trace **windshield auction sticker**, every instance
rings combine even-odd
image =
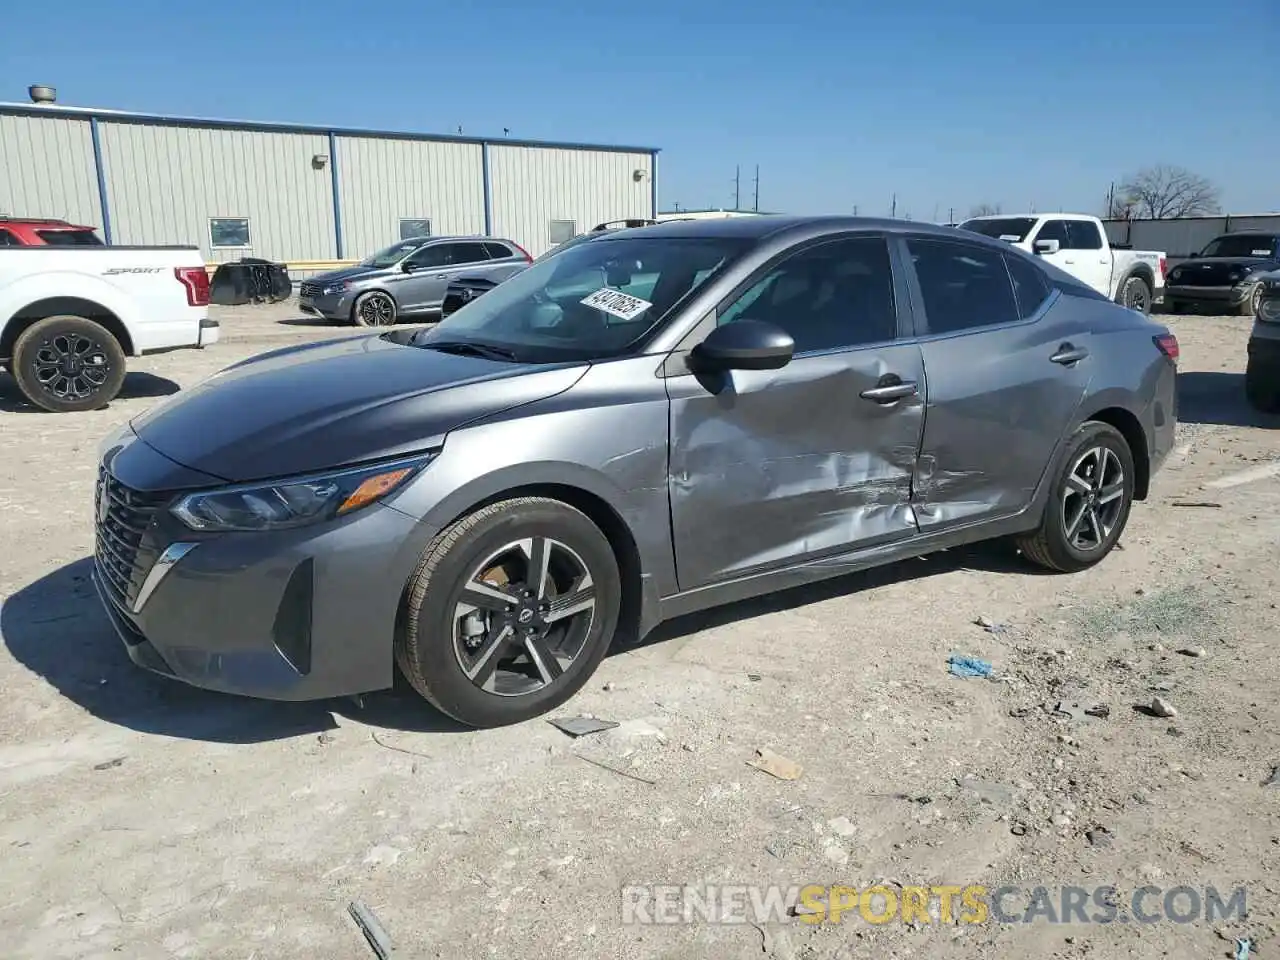
[[[606,287],[596,291],[579,302],[584,305],[602,311],[625,321],[633,319],[652,306],[650,302],[610,288]]]

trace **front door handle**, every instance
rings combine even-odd
[[[903,381],[891,374],[881,378],[881,385],[862,391],[859,396],[864,399],[883,404],[889,404],[906,397],[915,395],[918,391],[918,384],[913,381]]]
[[[1050,357],[1050,361],[1060,364],[1070,366],[1089,356],[1089,351],[1083,347],[1077,347],[1067,342],[1060,345],[1056,352]]]

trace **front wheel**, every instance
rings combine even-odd
[[[23,331],[14,345],[11,370],[22,392],[30,402],[49,412],[80,412],[103,408],[117,396],[124,383],[126,359],[122,346],[110,330],[91,320],[71,314],[44,318]]]
[[[1121,290],[1120,302],[1124,306],[1144,314],[1150,314],[1152,302],[1152,293],[1150,285],[1141,277],[1134,276],[1126,279]]]
[[[370,327],[393,326],[397,321],[397,305],[390,295],[381,291],[372,291],[359,296],[352,307],[352,319],[355,326]]]
[[[560,501],[528,497],[500,501],[469,515],[444,531],[430,544],[408,586],[403,629],[396,641],[397,662],[404,676],[419,693],[440,710],[470,727],[493,727],[524,721],[554,708],[573,696],[588,680],[606,654],[617,625],[621,602],[620,572],[609,541],[587,516]]]
[[[1026,557],[1041,566],[1060,572],[1077,572],[1095,565],[1115,547],[1127,522],[1135,490],[1133,456],[1124,435],[1108,424],[1091,421],[1080,426],[1068,443],[1058,476],[1054,483],[1038,529],[1019,539],[1018,544]]]
[[[1256,283],[1251,295],[1244,300],[1239,307],[1240,315],[1250,317],[1256,317],[1259,313],[1264,291],[1264,283]]]

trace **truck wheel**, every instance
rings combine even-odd
[[[103,408],[118,395],[124,381],[126,360],[124,350],[113,334],[100,324],[78,316],[62,315],[42,319],[24,331],[16,341],[11,362],[12,372],[21,390],[29,401],[49,412],[79,412]]]
[[[1144,314],[1151,314],[1152,293],[1150,285],[1141,277],[1134,276],[1126,279],[1121,289],[1120,302],[1123,306],[1136,310]]]
[[[1256,283],[1252,292],[1239,306],[1240,315],[1250,317],[1256,317],[1259,313],[1263,295],[1263,283]]]
[[[354,325],[366,327],[378,327],[394,325],[397,321],[397,306],[390,294],[380,291],[371,291],[360,296],[355,302],[352,309],[352,318]]]
[[[1280,379],[1276,376],[1280,371],[1274,367],[1268,368],[1251,361],[1246,367],[1245,382],[1246,399],[1251,407],[1260,412],[1269,414],[1280,413]]]

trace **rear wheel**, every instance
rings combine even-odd
[[[80,412],[104,407],[118,395],[124,381],[126,360],[123,348],[111,332],[93,320],[71,315],[62,315],[42,319],[24,331],[15,342],[10,367],[21,390],[29,401],[49,412]]]
[[[1100,562],[1117,543],[1127,522],[1134,493],[1134,469],[1132,453],[1123,435],[1109,424],[1091,421],[1081,425],[1070,440],[1038,529],[1018,540],[1018,545],[1026,557],[1039,565],[1060,572],[1077,572]]]
[[[352,307],[352,320],[355,325],[366,327],[380,327],[394,325],[397,321],[397,305],[390,295],[381,291],[372,291],[359,296]]]
[[[1120,302],[1124,306],[1147,315],[1151,312],[1152,296],[1151,287],[1143,277],[1132,276],[1126,279],[1121,289]]]
[[[417,691],[440,710],[466,724],[479,727],[500,726],[533,718],[565,702],[584,685],[604,657],[616,629],[621,601],[620,573],[609,541],[587,516],[560,501],[529,497],[498,502],[469,515],[443,532],[429,545],[408,587],[404,629],[397,640],[396,655],[401,671]]]

